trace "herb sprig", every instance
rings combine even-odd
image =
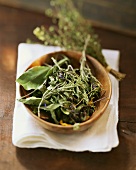
[[[35,28],[33,32],[34,34],[43,44],[48,45],[60,46],[68,50],[83,51],[84,46],[84,42],[87,36],[90,35],[90,38],[87,49],[86,48],[86,53],[97,59],[107,70],[110,73],[114,76],[119,80],[123,79],[125,76],[125,74],[123,74],[111,68],[106,61],[105,58],[102,53],[102,49],[97,34],[95,34],[90,22],[89,22],[81,16],[77,9],[74,5],[72,0],[50,0],[50,3],[52,8],[47,9],[45,14],[52,18],[53,24],[48,28],[47,28],[43,25],[40,27]]]

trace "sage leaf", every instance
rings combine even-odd
[[[46,78],[46,75],[50,68],[51,67],[41,66],[36,66],[28,70],[24,73],[16,80],[19,84],[23,86],[25,90],[29,90],[36,89],[41,85],[42,85]]]
[[[54,111],[51,111],[51,116],[56,124],[59,124],[58,119],[57,121],[56,115]]]
[[[41,107],[39,108],[47,111],[51,111],[55,110],[62,105],[60,104],[54,103],[56,104],[51,104],[45,107]]]
[[[31,105],[35,105],[38,106],[41,100],[41,98],[31,97],[29,97],[25,99],[20,98],[22,99],[19,99],[19,101],[25,104]]]

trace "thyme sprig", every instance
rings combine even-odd
[[[45,14],[52,18],[53,24],[48,28],[42,25],[42,26],[35,28],[33,32],[36,37],[44,44],[46,45],[50,45],[59,46],[69,50],[83,51],[84,45],[84,40],[86,39],[87,35],[90,35],[90,39],[86,50],[86,53],[97,59],[107,70],[109,72],[113,75],[118,79],[120,80],[124,78],[125,74],[118,72],[110,67],[106,61],[104,56],[102,53],[102,49],[97,34],[95,34],[93,29],[90,23],[83,17],[81,15],[76,8],[73,3],[72,0],[50,0],[51,8],[47,9]]]

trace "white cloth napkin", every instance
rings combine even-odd
[[[106,152],[117,146],[119,143],[117,130],[118,116],[118,98],[119,94],[118,81],[114,77],[110,75],[112,83],[112,96],[108,107],[103,115],[94,123],[92,127],[85,131],[78,134],[60,134],[49,131],[43,128],[38,124],[36,122],[29,114],[25,108],[23,104],[15,100],[15,106],[13,120],[13,126],[12,141],[15,146],[22,148],[35,148],[40,147],[56,149],[62,149],[66,150],[79,152],[83,151],[102,152]],[[60,50],[60,47],[45,46],[37,44],[29,44],[21,43],[19,46],[18,51],[17,74],[18,78],[31,63],[33,61],[39,57],[47,53]],[[119,56],[119,51],[111,50],[102,50],[105,56],[107,61],[114,69],[118,70]],[[16,99],[20,98],[19,93],[19,86],[20,85],[16,84]]]

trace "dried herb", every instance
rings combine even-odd
[[[84,51],[83,50],[84,46],[84,42],[88,34],[89,36],[90,34],[90,38],[87,49],[86,48],[86,53],[97,59],[107,70],[109,72],[113,75],[118,79],[120,80],[124,78],[126,74],[123,74],[114,70],[109,66],[104,57],[102,53],[102,49],[97,35],[95,34],[90,22],[84,19],[75,7],[71,0],[51,0],[50,3],[52,8],[47,9],[45,14],[52,18],[53,24],[48,29],[44,26],[38,27],[33,31],[34,35],[42,42],[46,45],[53,45],[63,47],[68,50]]]
[[[102,88],[100,82],[93,76],[89,67],[86,62],[85,50],[84,49],[80,63],[80,68],[73,68],[71,64],[69,59],[65,55],[61,60],[57,61],[54,57],[53,59],[52,57],[53,65],[41,66],[36,66],[28,70],[19,77],[16,81],[21,85],[22,85],[29,95],[22,97],[19,101],[29,106],[36,115],[45,120],[53,123],[63,125],[63,126],[74,125],[75,129],[78,128],[79,123],[83,122],[89,119],[95,110],[97,101],[101,100],[101,94]]]

